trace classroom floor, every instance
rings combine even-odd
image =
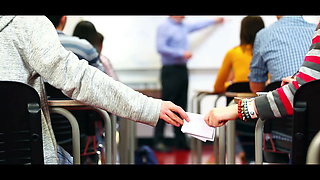
[[[159,164],[167,165],[190,165],[195,163],[192,163],[192,155],[191,150],[173,150],[170,152],[165,153],[163,152],[159,152],[155,151],[156,156]],[[202,148],[202,163],[200,164],[216,164],[214,155],[213,146],[211,145],[203,145]],[[236,164],[242,164],[239,157],[236,157]]]
[[[167,153],[155,151],[158,161],[159,164],[175,164],[179,165],[184,164],[192,164],[192,155],[191,150],[173,150],[170,152],[165,152]],[[213,149],[212,145],[204,145],[203,147],[202,160],[202,164],[214,164],[215,160],[213,154]]]

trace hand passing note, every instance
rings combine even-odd
[[[184,119],[189,122],[189,118],[185,111],[180,107],[169,101],[163,101],[162,104],[160,114],[160,118],[168,123],[173,125],[177,127],[180,127],[181,124],[182,126],[184,122],[183,119]]]

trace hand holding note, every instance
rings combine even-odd
[[[181,129],[182,132],[190,135],[205,142],[208,140],[210,141],[214,141],[215,133],[215,128],[213,127],[208,126],[204,120],[204,115],[192,113],[187,112],[187,114],[190,120],[189,122],[185,121]]]

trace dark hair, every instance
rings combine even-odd
[[[59,25],[60,21],[63,16],[62,15],[60,16],[45,16],[53,23],[54,27],[57,27]]]
[[[80,38],[81,39],[85,39],[89,42],[94,46],[96,46],[97,42],[97,31],[95,27],[92,22],[86,21],[80,21],[76,26],[73,33],[73,36],[76,36]]]
[[[103,42],[104,40],[104,36],[99,32],[97,32],[97,41],[95,45],[94,45],[99,53],[101,53],[102,49]]]
[[[259,31],[265,27],[263,19],[259,16],[247,16],[243,18],[241,22],[240,39],[240,45],[250,44],[253,46],[256,34]]]
[[[97,32],[97,40],[98,42],[96,43],[103,43],[104,39],[104,36],[99,32]]]

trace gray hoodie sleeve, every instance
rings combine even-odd
[[[113,79],[101,71],[94,67],[90,66],[86,60],[79,60],[76,55],[71,52],[66,50],[60,43],[56,30],[49,20],[43,16],[16,17],[19,18],[24,18],[25,24],[19,32],[22,38],[16,43],[20,48],[23,58],[35,74],[36,72],[45,79],[52,85],[61,90],[69,97],[89,105],[104,109],[116,115],[153,126],[155,126],[159,118],[161,104],[161,100],[148,97],[140,93]]]

